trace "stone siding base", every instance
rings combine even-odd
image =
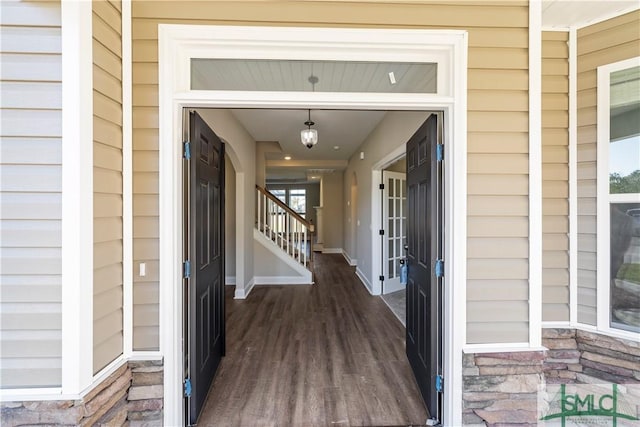
[[[463,354],[463,425],[504,426],[532,426],[538,424],[538,392],[550,384],[640,384],[640,343],[576,329],[545,328],[542,333],[543,345],[549,350],[537,352],[483,353]],[[639,388],[629,388],[629,393],[635,393]]]
[[[507,353],[491,353],[463,354],[463,425],[481,425],[498,426],[515,425],[524,426],[535,425],[537,421],[537,393],[541,384],[544,384],[543,366],[544,352],[511,352]]]
[[[129,362],[118,369],[104,381],[96,386],[80,400],[5,402],[0,404],[0,426],[7,427],[34,425],[121,427],[119,426],[140,427],[162,426],[163,394],[163,367],[161,361],[146,361],[144,362]]]
[[[547,358],[544,364],[544,371],[548,383],[563,384],[575,383],[580,384],[608,383],[623,384],[640,384],[640,343],[629,340],[620,339],[582,330],[549,328],[543,330],[543,345],[549,349]]]

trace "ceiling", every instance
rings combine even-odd
[[[425,64],[428,69],[421,69],[415,64],[387,64],[321,61],[273,61],[217,60],[202,59],[194,61],[192,75],[193,89],[265,90],[309,91],[310,85],[315,91],[360,92],[396,92],[401,91],[434,92],[437,71],[433,64]],[[283,181],[313,181],[324,172],[343,170],[350,158],[384,116],[385,111],[357,111],[311,110],[311,118],[319,136],[318,144],[309,150],[300,143],[300,133],[308,116],[308,110],[281,110],[235,109],[231,111],[256,141],[277,142],[283,151],[266,153],[267,163],[267,178]],[[544,28],[560,28],[581,27],[638,8],[640,0],[542,0],[542,24]],[[397,84],[392,84],[389,74],[392,70]],[[317,83],[308,81],[311,75],[319,77]],[[285,155],[291,156],[292,160],[283,160]]]
[[[639,8],[640,4],[639,0],[542,0],[542,23],[543,27],[552,28],[567,28],[574,27],[578,28]]]

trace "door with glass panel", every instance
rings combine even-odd
[[[383,171],[384,187],[384,195],[383,199],[384,207],[384,221],[385,226],[384,235],[384,245],[383,249],[384,255],[384,269],[383,294],[395,292],[399,290],[404,289],[405,285],[401,283],[401,262],[404,258],[405,254],[404,248],[406,244],[406,173]]]

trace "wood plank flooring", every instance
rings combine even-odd
[[[256,286],[246,300],[234,300],[228,288],[226,304],[227,353],[221,364],[198,422],[197,426],[393,426],[419,424],[424,425],[427,415],[405,354],[404,343],[405,330],[381,299],[369,294],[341,255],[316,255],[316,284],[312,286]]]

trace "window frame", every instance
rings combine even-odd
[[[596,192],[597,202],[597,224],[596,231],[597,247],[597,294],[597,330],[606,334],[634,340],[640,339],[640,333],[612,327],[611,323],[610,242],[611,237],[610,222],[610,203],[640,203],[640,193],[615,194],[609,195],[609,157],[610,135],[610,78],[612,73],[633,67],[640,66],[640,56],[636,57],[600,66],[597,69],[597,184]]]
[[[306,188],[287,188],[287,204],[290,208],[301,216],[301,217],[306,218],[307,208],[307,193]],[[304,204],[305,208],[303,212],[296,210],[292,205],[291,201],[292,195],[297,197],[304,196]],[[297,193],[295,194],[291,194],[294,192],[301,192],[302,194]]]
[[[271,186],[267,190],[284,203],[295,212],[304,218],[308,210],[306,209],[307,201],[307,189],[303,187],[285,187]],[[305,212],[298,212],[291,204],[291,200],[292,192],[297,192],[301,192],[304,194],[294,194],[295,196],[299,196],[303,195],[305,200]],[[284,192],[284,200],[279,197],[279,195],[276,195],[276,192]]]

